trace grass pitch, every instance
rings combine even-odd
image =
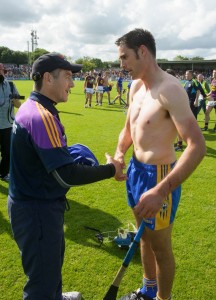
[[[134,222],[132,214],[126,203],[125,183],[120,183],[111,179],[89,185],[71,188],[67,195],[71,210],[65,213],[65,229],[66,247],[65,260],[63,268],[63,291],[77,290],[81,291],[85,300],[101,300],[105,294],[122,262],[126,253],[111,242],[105,242],[100,246],[93,231],[85,230],[84,225],[96,228],[103,232],[113,231],[122,226],[127,226],[128,222]],[[216,299],[216,262],[215,258],[216,248],[215,222],[216,204],[215,190],[216,144],[216,134],[210,130],[204,133],[207,147],[207,154],[198,168],[183,185],[182,196],[177,214],[173,231],[173,248],[176,260],[176,274],[173,289],[173,300],[193,300]],[[61,120],[65,127],[69,145],[76,143],[82,143],[88,146],[96,156],[101,164],[105,163],[105,152],[114,154],[119,133],[125,121],[126,113],[122,105],[116,104],[108,107],[107,95],[104,96],[103,106],[95,106],[95,95],[93,99],[93,107],[85,109],[84,104],[83,82],[76,81],[68,102],[57,106]],[[23,273],[18,249],[12,237],[7,212],[7,204],[8,184],[0,180],[0,257],[1,261],[0,272],[0,288],[2,300],[15,299],[22,299],[22,289],[26,279]],[[118,296],[123,295],[141,286],[142,274],[139,251],[137,251],[124,277],[119,289]],[[16,85],[21,95],[28,96],[33,86],[33,81],[15,81]],[[204,123],[204,115],[201,111],[198,120],[200,128]],[[214,127],[215,115],[212,110],[210,128]],[[116,95],[115,87],[111,92],[112,100]],[[131,150],[126,157],[126,162],[130,160]]]

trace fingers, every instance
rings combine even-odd
[[[105,158],[106,156],[107,163],[113,163],[114,165],[114,159],[107,153],[105,153]]]
[[[135,213],[140,217],[143,218],[155,218],[156,214],[159,212],[162,207],[164,201],[164,197],[155,191],[154,188],[153,188],[145,192],[141,195],[139,200],[137,204],[134,208]]]
[[[136,214],[137,215],[141,218],[145,218],[146,219],[151,218],[155,218],[156,213],[146,208],[142,208],[142,209],[135,207],[134,206],[134,211]]]
[[[119,173],[117,174],[116,172],[115,177],[115,179],[118,181],[123,181],[127,180],[127,175],[123,173],[122,174],[122,170],[120,175]]]
[[[105,153],[106,159],[107,159],[107,163],[111,163],[114,164],[116,171],[115,176],[114,176],[117,181],[123,181],[127,179],[127,175],[123,173],[123,169],[124,169],[120,162],[114,159],[107,153]]]
[[[105,156],[107,160],[112,158],[111,157],[108,153],[107,153],[105,153]]]
[[[125,170],[126,166],[124,159],[124,155],[122,154],[116,153],[114,157],[115,160],[119,161],[122,166],[123,170],[124,168]]]

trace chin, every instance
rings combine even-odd
[[[132,74],[131,75],[132,80],[140,79],[136,76],[137,75]]]
[[[64,102],[67,102],[67,99],[58,99],[56,102],[55,100],[56,104]]]

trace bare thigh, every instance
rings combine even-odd
[[[159,251],[159,252],[163,252],[163,251],[167,252],[171,251],[171,239],[173,224],[171,224],[166,228],[159,230],[151,230],[148,228],[146,226],[142,237],[144,243],[149,243],[152,249],[155,253]],[[137,217],[135,213],[134,214],[136,221],[136,225],[138,228],[142,220],[138,217]]]

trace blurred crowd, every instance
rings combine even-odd
[[[28,79],[30,78],[31,70],[31,66],[27,65],[22,65],[18,66],[13,64],[4,64],[4,65],[7,70],[6,78],[9,79],[13,80],[20,79]],[[103,72],[109,72],[110,76],[110,81],[117,81],[119,76],[119,73],[123,70],[119,68],[109,68],[111,69],[103,70],[97,69],[91,71],[93,72],[96,77],[98,73]],[[195,77],[197,74],[202,73],[205,79],[208,83],[210,83],[212,78],[212,70],[198,71],[195,70],[194,73]],[[180,80],[185,80],[185,71],[178,69],[173,70],[175,71],[176,77]],[[74,75],[74,79],[77,80],[85,80],[86,75],[87,76],[88,72],[81,72]],[[127,72],[123,72],[123,79],[124,81],[128,81],[130,80],[130,76]]]

